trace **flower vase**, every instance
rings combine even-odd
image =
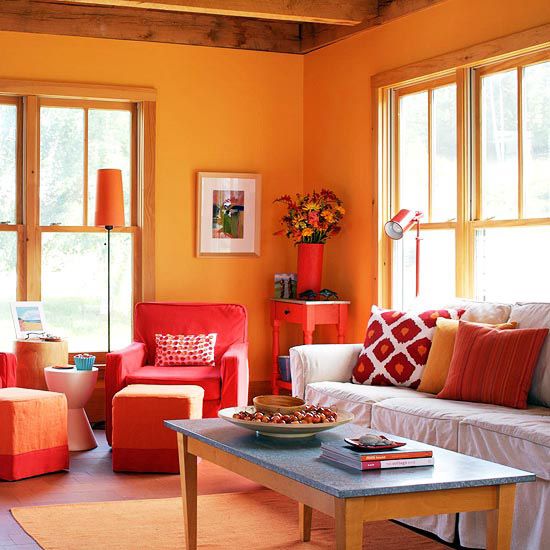
[[[298,297],[303,291],[311,290],[317,294],[321,289],[324,244],[300,243],[297,245],[298,251],[297,284],[297,291]]]

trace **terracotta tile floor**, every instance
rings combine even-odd
[[[131,499],[166,498],[180,495],[179,475],[113,473],[111,465],[110,447],[106,443],[104,432],[96,429],[95,434],[99,444],[98,448],[85,452],[71,453],[70,472],[51,474],[14,482],[0,482],[0,550],[23,550],[40,548],[19,526],[12,517],[9,511],[12,507],[50,504]],[[199,493],[204,494],[252,490],[260,487],[251,482],[207,462],[200,462],[199,467]]]

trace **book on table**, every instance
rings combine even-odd
[[[430,466],[434,464],[432,450],[424,448],[402,450],[378,451],[365,451],[357,450],[347,444],[321,443],[321,458],[331,462],[345,465],[356,469],[365,470],[400,468],[420,466]]]

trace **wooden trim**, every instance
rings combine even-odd
[[[141,271],[141,281],[142,287],[140,299],[146,301],[154,301],[156,296],[155,247],[155,179],[156,135],[156,103],[145,101],[138,107],[138,122],[139,130],[138,157],[139,161],[138,182],[138,224],[141,228],[141,243],[137,248],[140,255],[138,260]]]
[[[3,0],[0,12],[0,30],[8,31],[75,36],[109,39],[194,45],[300,54],[301,47],[299,23],[283,21],[261,21],[252,19],[139,9],[135,8],[73,4],[43,1],[15,0]],[[54,87],[49,95],[65,97],[76,96],[94,98],[124,99],[134,101],[153,101],[157,98],[147,90],[144,94],[138,90],[136,94],[128,98],[117,89],[108,88],[103,92],[98,90],[91,93],[68,93],[63,85],[59,91]],[[22,94],[37,92],[22,90]]]
[[[487,64],[476,68],[476,70],[481,76],[501,72],[519,67],[524,67],[550,60],[550,49],[544,49],[535,53],[530,53],[519,55],[515,55],[510,58],[504,60],[496,63]]]
[[[550,218],[526,218],[522,219],[502,220],[490,219],[492,220],[476,220],[471,223],[472,227],[476,229],[479,228],[519,227],[550,225]]]
[[[68,98],[61,98],[41,97],[40,102],[41,106],[55,107],[70,108],[112,110],[119,110],[132,111],[135,102],[131,102],[122,100],[115,101],[105,100],[74,99]]]
[[[24,287],[21,291],[21,295],[24,295],[26,300],[37,301],[41,300],[41,240],[39,228],[39,131],[40,124],[39,119],[39,106],[38,97],[32,95],[25,98],[24,129],[25,140],[24,145],[24,177],[25,181],[24,198],[24,216],[26,249],[24,259],[24,274],[23,281]]]
[[[40,232],[45,233],[104,233],[105,231],[104,227],[98,227],[91,225],[85,226],[77,225],[79,226],[56,225],[49,225],[47,226],[39,226]],[[138,227],[126,226],[124,227],[117,227],[113,228],[112,233],[137,233]]]
[[[542,50],[550,46],[550,23],[541,26],[486,42],[402,67],[379,73],[371,78],[371,84],[375,87],[393,87],[405,85],[421,78],[430,79],[459,68],[468,67],[499,61],[512,55],[517,56]]]
[[[84,107],[83,112],[84,117],[83,154],[83,202],[82,206],[83,210],[83,225],[88,226],[89,219],[88,218],[88,201],[89,197],[88,180],[88,159],[89,127],[88,109]]]
[[[524,203],[523,168],[523,66],[518,66],[516,70],[517,78],[517,156],[518,154],[517,162],[518,166],[517,167],[518,187],[517,192],[517,206],[518,218],[521,219],[524,217]]]
[[[354,35],[361,33],[417,11],[429,8],[446,0],[394,0],[390,2],[379,2],[378,14],[375,18],[366,19],[361,23],[351,27],[347,27],[331,25],[318,25],[306,23],[302,24],[302,53],[306,53],[334,43]]]
[[[262,19],[306,22],[341,25],[355,25],[362,22],[366,17],[374,17],[378,15],[378,0],[314,0],[294,0],[290,2],[286,0],[140,0],[49,0],[53,2],[89,4],[109,6],[119,6],[159,10],[229,16]]]
[[[456,82],[456,78],[455,71],[450,72],[450,73],[428,81],[423,81],[405,86],[404,87],[394,88],[399,97],[406,95],[417,93],[430,90],[430,91],[438,88],[447,86]]]

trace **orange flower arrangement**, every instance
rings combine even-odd
[[[284,228],[274,234],[277,235],[284,235],[296,244],[303,243],[315,243],[322,244],[326,243],[327,239],[339,233],[341,229],[340,223],[345,213],[341,200],[330,190],[323,189],[319,192],[313,191],[312,193],[303,195],[297,194],[295,200],[289,195],[284,195],[273,201],[283,203],[287,206],[288,211],[281,219],[281,224]]]

